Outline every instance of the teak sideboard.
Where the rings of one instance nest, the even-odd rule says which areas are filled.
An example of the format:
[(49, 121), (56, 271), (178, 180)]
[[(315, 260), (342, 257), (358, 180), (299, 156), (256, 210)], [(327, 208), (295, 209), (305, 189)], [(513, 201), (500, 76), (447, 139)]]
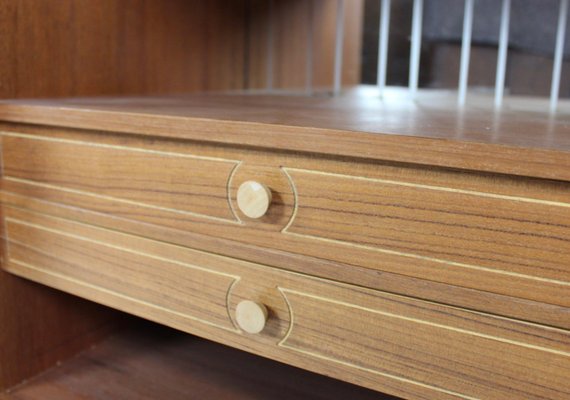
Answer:
[[(533, 114), (505, 114), (493, 134), (494, 142), (472, 141), (489, 122), (486, 112), (462, 114), (462, 129), (458, 134), (448, 111), (433, 106), (428, 114), (404, 105), (382, 112), (357, 105), (366, 87), (337, 98), (308, 98), (229, 94), (169, 96), (151, 98), (13, 101), (0, 105), (3, 167), (2, 190), (5, 248), (5, 271), (215, 341), (384, 392), (408, 398), (566, 398), (570, 390), (569, 246), (567, 237), (570, 212), (567, 123), (563, 116), (547, 128)], [(387, 125), (399, 135), (373, 131)], [(549, 138), (531, 134), (535, 130), (548, 130)], [(411, 131), (424, 127), (421, 136)]]
[[(362, 85), (343, 92), (339, 97), (254, 94), (237, 90), (221, 93), (8, 100), (0, 102), (2, 253), (2, 276), (6, 321), (33, 311), (37, 319), (6, 330), (0, 339), (35, 338), (31, 343), (14, 343), (15, 349), (28, 349), (30, 365), (3, 364), (0, 369), (3, 386), (48, 366), (55, 358), (65, 358), (110, 330), (116, 315), (91, 303), (97, 303), (235, 348), (405, 399), (569, 399), (570, 391), (570, 113), (564, 110), (549, 119), (526, 98), (515, 108), (492, 113), (474, 98), (469, 109), (455, 109), (447, 94), (425, 92), (414, 102), (404, 99), (386, 102)], [(78, 297), (66, 297), (31, 286), (20, 277)], [(4, 353), (10, 355), (9, 343), (1, 342)], [(24, 350), (9, 362), (21, 362)]]

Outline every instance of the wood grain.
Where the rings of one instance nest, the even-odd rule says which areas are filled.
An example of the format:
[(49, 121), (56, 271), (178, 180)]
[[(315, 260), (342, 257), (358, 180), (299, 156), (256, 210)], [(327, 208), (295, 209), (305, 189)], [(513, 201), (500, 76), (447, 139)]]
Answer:
[[(284, 89), (304, 93), (309, 84), (315, 92), (330, 92), (333, 84), (333, 77), (336, 19), (336, 3), (326, 0), (274, 0), (272, 17), (267, 0), (251, 0), (248, 12), (248, 70), (247, 75), (248, 89), (268, 89), (268, 41), (272, 39), (272, 55), (273, 59), (272, 78), (272, 89), (277, 92)], [(352, 0), (346, 4), (345, 10), (342, 84), (348, 86), (360, 84), (361, 47), (363, 23), (363, 0)], [(308, 46), (312, 46), (312, 67), (308, 77), (307, 68)], [(312, 34), (312, 42), (308, 41)]]
[(390, 102), (383, 102), (371, 88), (362, 87), (337, 98), (316, 97), (221, 94), (154, 97), (0, 102), (0, 120), (6, 121), (127, 133), (229, 144), (255, 146), (272, 150), (276, 149), (436, 166), (563, 180), (570, 180), (570, 143), (568, 129), (570, 119), (567, 105), (563, 104), (559, 113), (551, 117), (540, 109), (547, 103), (523, 99), (512, 99), (513, 104), (498, 113), (493, 112), (490, 99), (484, 97), (466, 110), (456, 109), (454, 97), (446, 93), (428, 92), (413, 103), (400, 91)]
[[(379, 180), (362, 176), (334, 174), (312, 170), (287, 170), (291, 177), (297, 194), (296, 214), (283, 233), (306, 239), (307, 245), (318, 246), (323, 254), (329, 249), (339, 254), (335, 259), (399, 273), (464, 286), (569, 306), (568, 295), (570, 291), (570, 244), (567, 239), (570, 228), (570, 203), (547, 202), (524, 197), (497, 195), (485, 192), (466, 191), (452, 187), (410, 183), (403, 175), (401, 180)], [(408, 258), (395, 266), (389, 266), (391, 257)]]
[(235, 16), (244, 15), (245, 1), (187, 1), (131, 0), (127, 2), (112, 0), (86, 0), (79, 6), (75, 0), (52, 1), (46, 0), (2, 0), (0, 4), (0, 14), (4, 40), (1, 50), (2, 85), (0, 92), (1, 98), (15, 98), (77, 96), (136, 93), (140, 94), (237, 88), (243, 88), (243, 76), (244, 20)]
[(165, 152), (134, 148), (118, 144), (108, 145), (62, 139), (58, 140), (40, 141), (38, 137), (15, 136), (6, 136), (4, 142), (4, 151), (5, 179), (30, 180), (54, 187), (63, 186), (73, 192), (100, 196), (101, 198), (172, 214), (182, 214), (197, 215), (201, 217), (231, 221), (236, 220), (228, 204), (227, 185), (228, 177), (239, 161), (228, 159), (203, 157), (187, 153)]
[[(438, 393), (434, 398), (449, 396), (466, 399), (533, 398), (567, 398), (570, 392), (567, 379), (569, 372), (568, 359), (570, 353), (554, 351), (525, 345), (510, 339), (464, 328), (453, 319), (441, 318), (440, 310), (429, 310), (427, 305), (417, 318), (400, 304), (393, 307), (390, 301), (370, 295), (364, 303), (362, 296), (349, 292), (336, 291), (332, 294), (322, 287), (309, 290), (283, 290), (296, 318), (288, 336), (278, 345), (321, 360), (350, 367), (372, 377), (389, 377), (402, 383), (426, 387)], [(422, 308), (418, 303), (411, 306)]]
[[(269, 308), (273, 317), (258, 339), (270, 343), (285, 334), (290, 316), (285, 302), (279, 294), (271, 291), (260, 297), (259, 293), (252, 294), (249, 288), (258, 278), (263, 268), (246, 268), (252, 264), (178, 246), (168, 246), (141, 237), (118, 234), (112, 231), (10, 208), (6, 208), (6, 227), (10, 261), (16, 269), (37, 266), (46, 267), (53, 276), (59, 276), (101, 293), (103, 299), (107, 294), (117, 299), (113, 306), (124, 310), (123, 305), (133, 304), (149, 310), (155, 318), (162, 316), (183, 321), (187, 324), (201, 326), (212, 332), (226, 331), (235, 333), (240, 331), (235, 319), (229, 313), (228, 308), (235, 301), (252, 300), (261, 302)], [(279, 275), (266, 274), (266, 283), (278, 281)], [(180, 256), (173, 257), (173, 250)]]
[(99, 399), (102, 391), (109, 398), (130, 400), (165, 398), (173, 400), (184, 400), (198, 397), (205, 400), (239, 400), (266, 399), (287, 400), (293, 398), (312, 400), (343, 400), (347, 398), (358, 400), (396, 399), (389, 396), (282, 364), (146, 322), (140, 321), (76, 358), (9, 392), (2, 400), (76, 400)]
[(28, 210), (74, 220), (123, 232), (127, 232), (180, 246), (200, 249), (219, 254), (231, 254), (233, 258), (249, 260), (311, 275), (354, 284), (360, 286), (426, 299), (441, 303), (455, 305), (470, 309), (536, 322), (552, 326), (570, 329), (570, 312), (569, 308), (477, 290), (410, 277), (326, 260), (242, 243), (232, 240), (152, 225), (60, 205), (36, 199), (19, 196), (3, 192), (3, 201), (6, 205), (15, 204)]
[[(88, 346), (99, 341), (115, 329), (119, 319), (119, 313), (92, 303), (11, 275), (0, 269), (0, 392), (9, 387), (14, 386), (56, 364), (57, 362), (71, 357)], [(0, 247), (0, 263), (3, 267), (7, 257), (4, 241)], [(0, 230), (4, 236), (5, 224), (2, 222)], [(0, 218), (4, 219), (3, 210), (0, 208)]]
[[(243, 87), (243, 35), (234, 35), (235, 30), (243, 30), (243, 20), (235, 17), (235, 12), (245, 3), (238, 1), (173, 1), (165, 2), (150, 0), (89, 0), (78, 2), (74, 0), (0, 0), (0, 98), (12, 98), (172, 92), (181, 90), (232, 89)], [(0, 389), (16, 384), (69, 357), (108, 334), (117, 319), (117, 314), (111, 310), (12, 276), (0, 270)], [(206, 55), (205, 37), (212, 47)], [(225, 51), (212, 51), (223, 46)]]
[[(55, 261), (44, 260), (44, 264), (49, 265), (52, 272), (88, 283), (112, 292), (116, 292), (145, 303), (152, 303), (157, 307), (167, 309), (174, 313), (184, 313), (191, 314), (193, 318), (223, 329), (235, 330), (227, 316), (226, 294), (239, 277), (230, 273), (205, 270), (203, 265), (168, 261), (149, 253), (140, 253), (118, 246), (111, 246), (96, 256), (100, 245), (75, 237), (71, 234), (58, 236), (47, 230), (38, 230), (33, 225), (17, 220), (8, 219), (6, 223), (11, 242), (9, 246), (10, 256), (14, 263), (34, 264), (34, 258), (56, 254)], [(66, 265), (59, 260), (68, 260)], [(117, 280), (117, 276), (121, 276), (122, 280)], [(77, 266), (84, 266), (80, 271)], [(77, 269), (70, 273), (70, 268)]]
[[(565, 399), (570, 392), (570, 332), (480, 313), (311, 277), (127, 235), (42, 215), (7, 208), (9, 256), (7, 267), (11, 272), (168, 325), (243, 349), (388, 393), (410, 398), (477, 398), (500, 399), (515, 395), (522, 398)], [(158, 267), (141, 262), (129, 265), (130, 254), (115, 253), (117, 247), (149, 258), (164, 257), (161, 269), (168, 270), (171, 262), (192, 262), (215, 273), (240, 274), (240, 282), (228, 294), (228, 321), (234, 321), (236, 305), (245, 298), (268, 305), (270, 327), (257, 335), (248, 335), (208, 323), (220, 317), (214, 307), (206, 317), (211, 321), (201, 321), (193, 304), (177, 311), (162, 306), (165, 293), (172, 292), (166, 285), (160, 293), (151, 293), (142, 302), (138, 294), (127, 293), (128, 285), (137, 284), (136, 278), (130, 280), (124, 272), (135, 269), (140, 272), (142, 284), (153, 281), (142, 277)], [(114, 283), (110, 277), (101, 282), (93, 282), (89, 270), (115, 272)], [(191, 268), (178, 272), (180, 281), (192, 280), (195, 274)], [(54, 251), (47, 253), (42, 243), (49, 243)], [(17, 246), (24, 246), (27, 251), (21, 251)]]
[[(58, 131), (39, 136), (44, 130), (24, 129), (20, 132), (4, 132), (2, 136), (4, 156), (3, 202), (20, 207), (29, 207), (26, 196), (147, 223), (263, 247), (436, 282), (566, 307), (570, 307), (569, 298), (570, 278), (567, 237), (570, 218), (569, 183), (413, 167), (404, 165), (308, 157), (304, 155), (202, 145), (175, 141)], [(274, 199), (267, 215), (255, 220), (240, 217), (236, 196), (241, 183), (252, 180), (260, 181), (271, 189)], [(348, 270), (342, 278), (358, 273)], [(235, 256), (232, 249), (226, 255)]]
[(67, 359), (91, 344), (97, 342), (112, 332), (118, 321), (118, 313), (90, 302), (60, 292), (17, 277), (0, 270), (0, 391), (12, 386), (53, 366), (58, 361)]
[[(255, 62), (246, 51), (246, 1), (196, 1), (176, 0), (165, 2), (158, 0), (87, 0), (79, 2), (74, 0), (0, 0), (0, 98), (88, 96), (188, 92), (192, 91), (242, 89), (246, 86), (247, 64)], [(70, 356), (104, 335), (108, 321), (114, 320), (115, 313), (0, 272), (0, 388), (15, 384)], [(158, 206), (184, 208), (188, 203), (163, 204), (164, 197), (155, 192), (151, 200), (156, 200)], [(226, 204), (214, 213), (216, 217), (232, 217)], [(203, 212), (205, 205), (198, 200), (186, 212)], [(134, 183), (132, 179), (121, 181), (128, 187)], [(209, 206), (216, 202), (211, 196)], [(159, 180), (168, 186), (169, 181)]]
[[(265, 75), (266, 53), (256, 50), (257, 44), (264, 37), (263, 26), (266, 15), (262, 12), (264, 4), (254, 4), (245, 0), (175, 1), (145, 0), (85, 0), (79, 6), (75, 0), (1, 0), (0, 5), (0, 34), (4, 39), (0, 45), (0, 98), (28, 98), (195, 92), (209, 90), (244, 89)], [(305, 2), (298, 0), (293, 4), (288, 1), (280, 1), (279, 26), (274, 48), (277, 83), (282, 88), (295, 87), (295, 80), (301, 79), (296, 56), (305, 54), (304, 40), (286, 40), (291, 33), (303, 34), (292, 28), (307, 20)], [(348, 9), (346, 25), (345, 84), (357, 84), (360, 70), (361, 0)], [(316, 54), (323, 61), (315, 66), (315, 78), (330, 76), (329, 56), (334, 44), (334, 4), (321, 0), (316, 2), (319, 19), (316, 31), (319, 42), (317, 49), (326, 48), (327, 54)], [(318, 11), (329, 10), (326, 14)]]

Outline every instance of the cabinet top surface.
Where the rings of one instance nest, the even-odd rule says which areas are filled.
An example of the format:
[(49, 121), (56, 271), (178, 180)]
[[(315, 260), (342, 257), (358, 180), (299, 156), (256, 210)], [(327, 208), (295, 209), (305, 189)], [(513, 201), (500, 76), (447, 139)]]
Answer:
[(389, 90), (382, 100), (374, 87), (361, 86), (347, 91), (336, 98), (325, 95), (303, 96), (296, 94), (245, 92), (133, 97), (56, 99), (0, 101), (0, 121), (26, 123), (177, 138), (287, 150), (447, 167), (566, 180), (570, 180), (570, 102), (562, 102), (555, 115), (548, 114), (548, 103), (543, 100), (527, 98), (511, 98), (499, 113), (493, 110), (490, 95), (472, 94), (463, 110), (456, 107), (456, 97), (451, 92), (435, 91), (420, 92), (415, 101), (410, 100), (404, 90)]

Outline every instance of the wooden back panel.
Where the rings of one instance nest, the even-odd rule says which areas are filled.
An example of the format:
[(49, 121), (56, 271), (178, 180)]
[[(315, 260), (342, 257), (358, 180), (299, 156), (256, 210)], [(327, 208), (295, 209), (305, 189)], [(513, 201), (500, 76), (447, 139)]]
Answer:
[[(267, 15), (267, 0), (212, 0), (208, 1), (188, 0), (86, 0), (79, 2), (75, 0), (0, 0), (0, 34), (3, 39), (0, 45), (0, 98), (62, 97), (187, 92), (264, 87), (266, 79)], [(310, 2), (313, 8), (315, 60), (314, 69), (315, 85), (332, 86), (332, 75), (336, 3), (326, 0), (302, 1), (274, 0), (275, 9), (274, 34), (274, 68), (276, 88), (303, 87), (305, 71), (307, 16)], [(363, 1), (359, 0), (347, 4), (345, 21), (344, 84), (355, 84), (359, 82), (360, 66), (359, 58)]]
[(87, 0), (79, 2), (75, 0), (1, 0), (0, 5), (0, 33), (4, 39), (0, 48), (0, 74), (1, 78), (0, 96), (6, 98), (48, 97), (177, 92), (233, 88), (242, 88), (243, 68), (244, 19), (235, 17), (244, 14), (245, 0), (227, 1), (219, 0), (205, 1), (117, 0)]
[[(312, 68), (310, 69), (312, 85), (317, 89), (332, 88), (333, 82), (337, 2), (328, 0), (273, 0), (273, 12), (269, 11), (269, 0), (251, 0), (248, 15), (247, 35), (248, 39), (247, 87), (254, 89), (263, 89), (267, 87), (267, 55), (270, 39), (273, 45), (273, 88), (278, 89), (304, 89), (307, 84), (307, 68), (308, 46), (312, 46)], [(362, 28), (364, 0), (352, 0), (345, 3), (342, 81), (344, 85), (355, 85), (360, 83)], [(269, 35), (271, 14), (273, 17), (272, 30), (274, 35)]]

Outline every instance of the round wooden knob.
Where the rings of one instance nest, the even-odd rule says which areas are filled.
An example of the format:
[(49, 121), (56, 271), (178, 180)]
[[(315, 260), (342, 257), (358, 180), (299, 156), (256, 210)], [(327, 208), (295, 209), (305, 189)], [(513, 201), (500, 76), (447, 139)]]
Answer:
[(237, 194), (237, 203), (239, 208), (243, 214), (250, 218), (259, 218), (266, 214), (272, 200), (272, 195), (270, 189), (264, 184), (254, 181), (247, 181), (240, 185)]
[(266, 307), (262, 304), (257, 303), (249, 300), (243, 300), (237, 305), (236, 312), (236, 319), (240, 328), (246, 332), (253, 334), (259, 333), (264, 329), (267, 319), (268, 312)]

